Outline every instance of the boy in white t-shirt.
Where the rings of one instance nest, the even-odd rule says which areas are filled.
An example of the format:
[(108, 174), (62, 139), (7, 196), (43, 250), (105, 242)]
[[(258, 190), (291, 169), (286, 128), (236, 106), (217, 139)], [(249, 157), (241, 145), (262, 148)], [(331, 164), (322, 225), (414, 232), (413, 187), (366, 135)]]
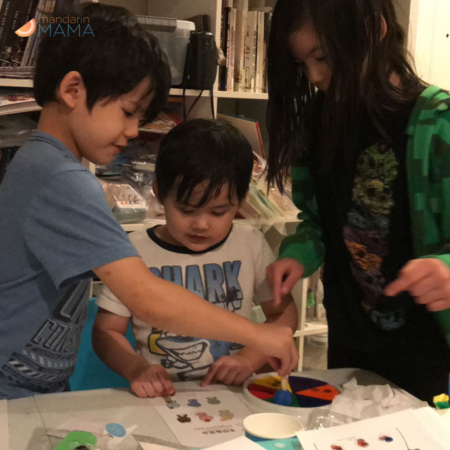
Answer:
[[(273, 307), (271, 291), (266, 279), (266, 267), (276, 259), (263, 236), (256, 228), (246, 224), (232, 222), (247, 193), (253, 165), (252, 150), (246, 138), (233, 126), (223, 121), (198, 119), (185, 122), (172, 130), (161, 143), (156, 166), (155, 192), (165, 209), (166, 224), (130, 234), (130, 239), (153, 274), (184, 287), (213, 304), (250, 319), (253, 299), (260, 304), (269, 322), (277, 322), (295, 329), (297, 325), (297, 310), (291, 296), (286, 296), (279, 307)], [(252, 349), (232, 343), (177, 335), (146, 324), (138, 319), (105, 287), (97, 302), (100, 308), (94, 327), (93, 344), (98, 355), (106, 365), (129, 381), (134, 392), (141, 397), (173, 395), (175, 391), (172, 382), (203, 377), (203, 386), (215, 381), (230, 384), (241, 384), (267, 361), (265, 356)], [(136, 340), (137, 354), (124, 336), (130, 319)]]

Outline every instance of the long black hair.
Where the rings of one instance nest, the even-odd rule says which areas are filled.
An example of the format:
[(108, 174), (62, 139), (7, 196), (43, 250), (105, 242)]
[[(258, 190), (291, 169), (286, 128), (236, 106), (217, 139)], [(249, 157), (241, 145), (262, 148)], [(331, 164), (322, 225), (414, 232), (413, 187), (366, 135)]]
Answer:
[[(408, 62), (404, 31), (398, 22), (392, 0), (278, 0), (273, 13), (268, 46), (268, 77), (269, 99), (267, 113), (267, 124), (270, 140), (270, 148), (268, 160), (268, 180), (270, 184), (276, 183), (281, 190), (291, 166), (299, 158), (313, 151), (320, 162), (322, 173), (326, 172), (336, 157), (350, 159), (356, 143), (358, 122), (362, 112), (367, 113), (377, 128), (383, 133), (383, 122), (389, 114), (394, 113), (416, 98), (422, 88), (421, 82)], [(332, 72), (332, 78), (327, 93), (319, 92), (309, 83), (305, 69), (294, 61), (289, 49), (289, 37), (308, 23), (312, 25), (317, 33), (327, 62)], [(396, 87), (389, 81), (392, 73), (398, 74), (402, 87)], [(382, 17), (386, 22), (387, 27), (386, 36), (382, 35)]]

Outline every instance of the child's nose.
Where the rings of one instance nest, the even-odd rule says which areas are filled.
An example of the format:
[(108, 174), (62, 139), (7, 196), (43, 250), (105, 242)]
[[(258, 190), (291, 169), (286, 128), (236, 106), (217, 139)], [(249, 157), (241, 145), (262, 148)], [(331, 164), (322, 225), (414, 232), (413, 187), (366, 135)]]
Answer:
[(139, 132), (139, 122), (138, 120), (134, 120), (128, 124), (125, 130), (125, 135), (127, 138), (128, 139), (132, 139), (138, 136)]
[(209, 227), (208, 218), (203, 215), (202, 215), (195, 218), (193, 224), (193, 228), (200, 231), (207, 230)]

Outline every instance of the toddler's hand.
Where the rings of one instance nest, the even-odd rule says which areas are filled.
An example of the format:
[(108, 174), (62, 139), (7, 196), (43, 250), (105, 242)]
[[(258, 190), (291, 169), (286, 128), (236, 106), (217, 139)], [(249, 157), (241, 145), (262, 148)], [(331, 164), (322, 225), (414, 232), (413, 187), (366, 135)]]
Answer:
[(234, 355), (230, 356), (223, 356), (212, 365), (206, 375), (202, 383), (202, 386), (208, 386), (212, 381), (221, 382), (227, 385), (242, 385), (245, 380), (255, 371), (250, 362), (246, 357), (239, 355)]
[(148, 364), (141, 367), (137, 370), (135, 372), (130, 380), (131, 389), (139, 398), (155, 397), (170, 396), (175, 394), (175, 390), (169, 376), (168, 372), (160, 365), (152, 365)]
[(437, 258), (426, 258), (409, 261), (400, 272), (398, 278), (384, 289), (387, 296), (395, 296), (402, 292), (407, 291), (414, 297), (417, 303), (426, 305), (427, 309), (431, 311), (438, 311), (450, 308), (450, 271), (447, 265)]
[(268, 280), (272, 286), (273, 290), (273, 301), (275, 306), (278, 306), (281, 302), (282, 296), (290, 293), (295, 285), (303, 275), (304, 271), (304, 267), (297, 261), (291, 258), (283, 258), (269, 265), (266, 270), (266, 275)]

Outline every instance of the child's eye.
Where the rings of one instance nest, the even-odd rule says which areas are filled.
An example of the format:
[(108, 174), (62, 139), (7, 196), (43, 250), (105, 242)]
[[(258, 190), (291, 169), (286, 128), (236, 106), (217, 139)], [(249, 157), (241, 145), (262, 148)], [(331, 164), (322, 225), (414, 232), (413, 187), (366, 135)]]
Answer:
[(133, 115), (134, 114), (128, 111), (124, 110), (123, 111), (124, 113), (127, 118), (131, 118)]
[(212, 215), (216, 217), (221, 217), (225, 215), (225, 211), (223, 212), (216, 212), (212, 211)]
[(195, 211), (193, 210), (186, 209), (180, 208), (179, 209), (182, 214), (189, 215), (193, 213)]
[(320, 57), (316, 57), (316, 60), (320, 62), (322, 62), (326, 61), (326, 57), (324, 56)]

